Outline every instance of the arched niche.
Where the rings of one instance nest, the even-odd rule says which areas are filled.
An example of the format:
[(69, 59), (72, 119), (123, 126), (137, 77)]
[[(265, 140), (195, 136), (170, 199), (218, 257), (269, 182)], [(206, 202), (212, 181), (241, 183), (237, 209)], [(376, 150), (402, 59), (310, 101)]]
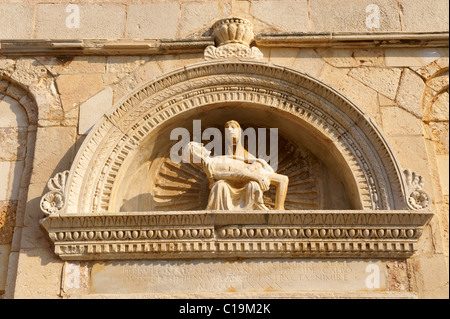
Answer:
[[(325, 209), (362, 209), (360, 201), (350, 201), (347, 196), (351, 196), (352, 191), (357, 192), (355, 185), (343, 175), (346, 167), (334, 161), (326, 160), (331, 154), (306, 127), (302, 127), (289, 113), (256, 103), (244, 102), (224, 102), (207, 105), (184, 113), (182, 117), (175, 117), (163, 125), (156, 134), (152, 134), (147, 137), (124, 164), (123, 171), (112, 191), (111, 211), (140, 211), (205, 210), (209, 192), (209, 183), (201, 167), (187, 163), (174, 163), (170, 158), (170, 151), (179, 140), (170, 140), (172, 130), (182, 128), (189, 132), (191, 141), (193, 137), (193, 122), (197, 121), (202, 126), (200, 132), (212, 127), (222, 131), (225, 122), (232, 119), (237, 120), (244, 130), (253, 128), (257, 135), (259, 129), (264, 129), (265, 137), (268, 143), (270, 129), (276, 128), (278, 133), (278, 173), (288, 176), (290, 180), (288, 188), (286, 210)], [(271, 189), (265, 196), (266, 206), (273, 207), (275, 191)], [(207, 138), (202, 141), (206, 144), (212, 140)]]
[[(40, 221), (55, 245), (55, 254), (67, 260), (108, 259), (223, 258), (295, 257), (358, 257), (405, 258), (414, 253), (424, 225), (434, 214), (426, 209), (430, 200), (421, 189), (421, 177), (409, 170), (402, 170), (386, 141), (374, 122), (347, 98), (321, 82), (297, 71), (266, 63), (243, 60), (222, 60), (191, 65), (174, 71), (140, 87), (123, 99), (93, 128), (80, 149), (70, 170), (56, 175), (48, 184), (50, 191), (41, 199), (41, 207), (48, 216)], [(278, 128), (280, 139), (291, 146), (293, 161), (300, 173), (302, 165), (308, 167), (309, 178), (317, 184), (306, 192), (316, 190), (319, 200), (315, 207), (299, 206), (283, 211), (206, 211), (200, 206), (189, 207), (176, 205), (162, 208), (144, 204), (157, 194), (154, 188), (171, 145), (170, 133), (175, 126), (192, 130), (192, 119), (202, 120), (202, 127), (220, 127), (229, 119), (239, 120), (244, 127)], [(201, 173), (179, 169), (174, 176), (190, 174), (201, 179)], [(334, 201), (327, 192), (334, 192), (338, 199)], [(321, 186), (321, 179), (330, 184)], [(194, 194), (193, 201), (202, 201)]]
[(296, 142), (304, 146), (323, 162), (344, 185), (346, 195), (353, 209), (401, 209), (405, 207), (404, 190), (400, 169), (388, 145), (373, 121), (355, 105), (333, 89), (308, 76), (292, 70), (264, 63), (239, 61), (231, 62), (222, 61), (197, 64), (174, 71), (136, 90), (128, 97), (122, 99), (110, 113), (93, 129), (77, 156), (68, 177), (66, 213), (113, 212), (113, 196), (120, 190), (119, 183), (131, 172), (127, 169), (149, 141), (165, 140), (159, 134), (167, 134), (169, 128), (178, 125), (188, 118), (194, 118), (195, 112), (204, 112), (210, 108), (237, 108), (235, 115), (254, 114), (260, 123), (267, 127), (275, 120), (278, 126)]

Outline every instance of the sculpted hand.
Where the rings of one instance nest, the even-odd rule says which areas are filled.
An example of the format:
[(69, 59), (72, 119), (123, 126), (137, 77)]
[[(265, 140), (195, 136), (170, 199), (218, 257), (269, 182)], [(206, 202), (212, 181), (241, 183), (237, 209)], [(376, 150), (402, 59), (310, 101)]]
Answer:
[(259, 176), (258, 180), (257, 181), (259, 184), (263, 192), (269, 190), (270, 186), (270, 180), (263, 176)]

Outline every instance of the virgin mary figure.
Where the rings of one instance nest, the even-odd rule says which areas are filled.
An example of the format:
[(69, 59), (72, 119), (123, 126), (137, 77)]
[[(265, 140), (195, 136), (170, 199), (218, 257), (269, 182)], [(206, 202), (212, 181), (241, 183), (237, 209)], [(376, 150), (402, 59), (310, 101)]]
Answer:
[(288, 182), (288, 177), (280, 174), (276, 174), (272, 168), (265, 160), (256, 158), (245, 150), (242, 144), (241, 136), (242, 132), (239, 124), (235, 121), (228, 121), (225, 126), (226, 144), (226, 155), (210, 157), (210, 153), (201, 143), (191, 142), (188, 145), (184, 155), (189, 156), (188, 160), (201, 165), (210, 183), (210, 193), (206, 210), (268, 210), (263, 199), (263, 193), (269, 189), (272, 183), (277, 187), (275, 202), (275, 210), (284, 210), (284, 203), (286, 195)]

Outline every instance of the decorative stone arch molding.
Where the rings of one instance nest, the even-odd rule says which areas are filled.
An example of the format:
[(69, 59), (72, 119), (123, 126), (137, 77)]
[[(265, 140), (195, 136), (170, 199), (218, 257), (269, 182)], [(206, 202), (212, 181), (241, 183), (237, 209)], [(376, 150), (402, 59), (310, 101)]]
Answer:
[(393, 154), (375, 123), (356, 106), (337, 92), (318, 81), (298, 72), (281, 67), (263, 63), (244, 61), (203, 63), (187, 67), (173, 72), (137, 89), (128, 97), (119, 102), (115, 109), (104, 117), (90, 135), (78, 154), (68, 178), (66, 213), (88, 213), (111, 212), (111, 192), (114, 188), (122, 166), (142, 141), (153, 133), (167, 121), (188, 111), (219, 103), (226, 105), (248, 103), (257, 105), (263, 108), (274, 109), (293, 115), (299, 123), (325, 140), (334, 148), (341, 158), (336, 158), (346, 164), (351, 173), (358, 201), (355, 205), (357, 209), (406, 209), (406, 189), (402, 177), (402, 173)]
[[(420, 176), (408, 170), (403, 171), (382, 134), (374, 122), (355, 105), (341, 94), (317, 80), (294, 70), (262, 62), (235, 59), (213, 61), (187, 66), (169, 73), (137, 89), (119, 102), (93, 129), (80, 149), (70, 171), (58, 175), (48, 182), (51, 192), (42, 198), (41, 206), (48, 217), (41, 221), (55, 245), (55, 252), (64, 259), (207, 258), (212, 256), (251, 257), (278, 256), (283, 257), (340, 257), (347, 256), (406, 257), (413, 253), (422, 228), (433, 214), (425, 209), (429, 204), (429, 198), (421, 189), (423, 182)], [(324, 160), (337, 165), (355, 211), (301, 211), (211, 212), (207, 211), (173, 212), (121, 212), (113, 208), (112, 202), (115, 192), (128, 165), (148, 140), (157, 135), (166, 124), (181, 118), (191, 111), (202, 112), (213, 106), (226, 108), (239, 105), (236, 110), (248, 108), (267, 110), (271, 114), (279, 114), (293, 123), (328, 155)]]

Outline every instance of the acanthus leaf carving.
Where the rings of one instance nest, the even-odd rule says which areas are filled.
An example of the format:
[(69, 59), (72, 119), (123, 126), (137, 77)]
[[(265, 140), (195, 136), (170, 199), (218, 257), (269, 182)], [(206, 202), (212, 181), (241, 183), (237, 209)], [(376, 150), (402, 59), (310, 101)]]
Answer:
[(406, 194), (407, 198), (407, 204), (409, 208), (415, 210), (419, 210), (427, 208), (430, 206), (431, 200), (430, 196), (422, 189), (424, 185), (424, 181), (422, 176), (416, 173), (409, 169), (404, 169), (403, 172), (406, 184), (407, 190)]
[(65, 192), (66, 182), (69, 174), (68, 170), (57, 174), (52, 178), (48, 181), (47, 185), (50, 191), (44, 195), (41, 199), (40, 204), (41, 210), (47, 215), (57, 214), (63, 210), (65, 206)]

